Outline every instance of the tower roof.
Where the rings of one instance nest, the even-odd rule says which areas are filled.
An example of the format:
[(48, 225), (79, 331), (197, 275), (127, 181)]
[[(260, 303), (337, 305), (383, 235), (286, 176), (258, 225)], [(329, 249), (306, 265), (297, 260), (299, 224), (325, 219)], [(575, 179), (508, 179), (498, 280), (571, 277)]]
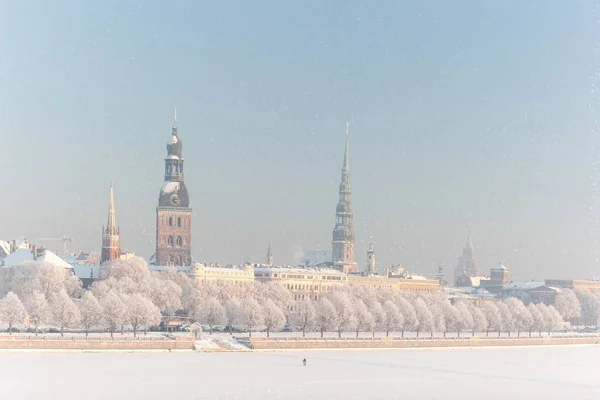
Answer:
[(111, 182), (110, 188), (109, 209), (108, 214), (107, 233), (111, 235), (113, 235), (117, 234), (116, 221), (115, 215), (114, 200), (114, 194), (113, 185)]
[(349, 134), (349, 123), (346, 123), (346, 137), (345, 150), (343, 168), (344, 170), (349, 171), (350, 167), (349, 166), (349, 142), (348, 138)]

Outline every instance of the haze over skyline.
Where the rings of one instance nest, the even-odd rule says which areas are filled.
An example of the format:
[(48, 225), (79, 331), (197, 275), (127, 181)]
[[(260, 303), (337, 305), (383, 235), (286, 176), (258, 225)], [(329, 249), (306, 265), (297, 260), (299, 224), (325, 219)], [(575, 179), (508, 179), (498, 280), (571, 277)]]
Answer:
[(305, 250), (330, 250), (343, 156), (346, 120), (350, 123), (350, 160), (356, 235), (356, 260), (363, 269), (369, 236), (373, 237), (379, 269), (400, 263), (419, 273), (432, 274), (435, 266), (445, 263), (449, 277), (464, 244), (471, 221), (475, 254), (483, 273), (502, 260), (515, 279), (582, 278), (598, 276), (598, 201), (594, 196), (598, 178), (597, 95), (594, 91), (598, 61), (598, 12), (594, 3), (531, 2), (397, 4), (393, 2), (238, 2), (206, 4), (190, 1), (137, 3), (131, 1), (11, 3), (0, 4), (0, 134), (3, 140), (0, 239), (72, 236), (71, 250), (100, 251), (101, 225), (106, 223), (110, 182), (114, 182), (117, 224), (121, 227), (121, 247), (148, 259), (154, 253), (156, 204), (163, 179), (163, 163), (176, 105), (186, 167), (185, 177), (193, 209), (193, 256), (197, 261), (239, 263), (248, 256), (263, 263), (270, 240), (276, 263), (295, 264)]

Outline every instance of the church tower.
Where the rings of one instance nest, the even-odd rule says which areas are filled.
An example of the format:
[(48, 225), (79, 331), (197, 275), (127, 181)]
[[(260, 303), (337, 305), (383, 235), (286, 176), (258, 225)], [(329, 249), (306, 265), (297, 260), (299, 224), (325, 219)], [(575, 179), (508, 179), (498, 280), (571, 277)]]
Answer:
[(375, 258), (374, 244), (373, 244), (372, 240), (370, 240), (369, 245), (367, 252), (367, 274), (370, 275), (376, 275), (377, 273)]
[(461, 276), (475, 276), (479, 274), (479, 270), (477, 266), (476, 261), (474, 257), (473, 245), (472, 243), (470, 229), (467, 240), (467, 241), (462, 251), (462, 255), (458, 258), (457, 267), (455, 273), (455, 283)]
[(120, 243), (120, 231), (116, 224), (114, 204), (114, 195), (113, 186), (111, 183), (110, 190), (109, 208), (108, 217), (108, 225), (102, 227), (102, 240), (101, 263), (109, 262), (117, 259), (121, 256)]
[(350, 173), (348, 147), (348, 129), (349, 125), (347, 122), (346, 131), (346, 143), (341, 182), (339, 188), (339, 198), (336, 210), (336, 220), (333, 232), (332, 249), (332, 259), (334, 268), (346, 273), (351, 272), (357, 272), (357, 265), (355, 261), (355, 252), (354, 248), (355, 242), (355, 235), (353, 223), (353, 214), (350, 196), (351, 195), (350, 180)]
[(187, 189), (184, 182), (184, 161), (182, 157), (182, 142), (178, 136), (176, 116), (176, 111), (174, 121), (171, 140), (167, 145), (167, 155), (165, 163), (164, 183), (160, 191), (157, 212), (156, 249), (155, 264), (162, 266), (186, 266), (191, 265), (191, 224), (192, 210), (189, 205), (189, 198)]

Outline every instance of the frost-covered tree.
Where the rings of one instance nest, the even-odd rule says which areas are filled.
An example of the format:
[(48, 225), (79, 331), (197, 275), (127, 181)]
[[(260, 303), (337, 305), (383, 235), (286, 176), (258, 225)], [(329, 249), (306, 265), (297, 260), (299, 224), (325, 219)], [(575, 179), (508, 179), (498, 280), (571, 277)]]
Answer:
[(360, 332), (371, 332), (375, 325), (375, 321), (373, 316), (363, 301), (359, 298), (355, 298), (353, 302), (354, 306), (356, 321), (356, 337), (358, 338)]
[(486, 302), (483, 307), (483, 312), (488, 322), (488, 325), (486, 331), (486, 336), (488, 336), (490, 330), (498, 332), (498, 336), (500, 336), (502, 328), (502, 317), (498, 308), (496, 304), (490, 302)]
[(507, 332), (510, 338), (511, 333), (515, 328), (513, 316), (508, 306), (504, 302), (499, 302), (497, 306), (501, 317), (501, 329)]
[(384, 328), (383, 326), (387, 338), (390, 331), (394, 331), (398, 329), (403, 325), (404, 321), (403, 317), (398, 308), (394, 302), (388, 299), (383, 305), (383, 309), (385, 313), (385, 317)]
[(263, 324), (263, 315), (262, 310), (259, 304), (256, 300), (252, 298), (247, 298), (241, 307), (241, 317), (243, 325), (249, 333), (250, 338), (253, 330), (257, 327)]
[(531, 337), (533, 330), (537, 331), (539, 336), (541, 336), (541, 332), (544, 328), (544, 318), (542, 313), (537, 305), (531, 302), (527, 307), (532, 319), (529, 329), (529, 337)]
[(545, 327), (550, 336), (551, 332), (562, 328), (564, 322), (559, 312), (551, 305), (547, 307), (547, 311), (542, 315), (544, 315)]
[(313, 302), (309, 300), (304, 300), (298, 303), (296, 314), (295, 316), (296, 326), (300, 328), (302, 332), (303, 338), (305, 335), (307, 330), (311, 330), (314, 325), (315, 315), (315, 306)]
[(9, 292), (0, 302), (0, 320), (8, 324), (9, 330), (9, 334), (12, 335), (12, 329), (16, 324), (20, 324), (24, 322), (26, 315), (25, 307), (17, 295), (13, 292)]
[(555, 299), (554, 306), (560, 314), (565, 321), (572, 321), (581, 317), (581, 306), (579, 300), (573, 290), (565, 289), (557, 295)]
[(174, 282), (170, 280), (165, 280), (159, 279), (154, 282), (155, 287), (153, 289), (150, 297), (152, 301), (160, 310), (165, 315), (174, 315), (174, 313), (182, 308), (181, 298), (182, 292), (181, 288)]
[(24, 300), (32, 298), (34, 292), (38, 291), (44, 295), (49, 302), (53, 301), (55, 297), (61, 290), (65, 290), (71, 296), (77, 297), (81, 295), (82, 289), (81, 281), (73, 274), (72, 270), (52, 264), (35, 262), (29, 264), (12, 268), (8, 278), (8, 287)]
[(226, 325), (227, 320), (227, 314), (225, 309), (217, 299), (212, 297), (205, 301), (199, 306), (195, 316), (196, 321), (209, 326), (209, 334), (212, 335), (214, 326)]
[(152, 302), (152, 301), (140, 293), (136, 293), (127, 297), (123, 303), (125, 307), (125, 313), (123, 323), (127, 323), (131, 325), (133, 331), (134, 337), (137, 336), (137, 332), (141, 326), (146, 326), (148, 320), (148, 316), (154, 312), (156, 307)]
[(507, 299), (505, 303), (510, 311), (512, 316), (514, 328), (516, 329), (519, 338), (522, 331), (529, 331), (531, 326), (533, 322), (531, 314), (522, 302), (516, 298), (512, 297)]
[(162, 319), (162, 315), (159, 308), (153, 304), (151, 300), (147, 299), (147, 306), (146, 313), (144, 313), (143, 318), (141, 322), (144, 328), (144, 335), (147, 335), (148, 328), (154, 327), (160, 325)]
[(235, 298), (229, 298), (225, 304), (225, 309), (227, 321), (228, 326), (231, 334), (231, 329), (236, 328), (242, 324), (242, 312), (240, 302)]
[(39, 326), (48, 322), (50, 318), (50, 307), (46, 298), (43, 293), (35, 291), (28, 303), (27, 309), (29, 317), (30, 324), (34, 326), (36, 335), (37, 337)]
[(337, 315), (336, 322), (337, 320), (337, 331), (340, 338), (343, 331), (354, 331), (357, 322), (356, 319), (352, 302), (348, 294), (342, 291), (337, 291), (330, 295), (329, 299), (336, 309)]
[(475, 334), (475, 332), (487, 332), (488, 328), (488, 321), (482, 309), (476, 306), (470, 306), (470, 312), (473, 318), (472, 335), (473, 337)]
[(286, 318), (284, 313), (281, 308), (277, 305), (269, 298), (264, 304), (262, 309), (264, 318), (264, 324), (266, 329), (267, 337), (270, 337), (270, 332), (275, 331), (275, 332), (280, 331), (285, 327), (286, 323)]
[(587, 290), (578, 290), (575, 292), (579, 301), (581, 310), (581, 321), (584, 326), (597, 326), (600, 318), (600, 298), (592, 294)]
[(473, 329), (474, 325), (474, 319), (468, 306), (463, 302), (459, 302), (455, 307), (459, 315), (459, 319), (457, 325), (457, 335), (460, 336), (460, 332), (464, 330), (465, 331), (469, 331)]
[(426, 331), (430, 331), (433, 337), (433, 331), (435, 327), (434, 318), (429, 308), (425, 302), (422, 298), (417, 298), (414, 303), (414, 307), (416, 315), (418, 322), (416, 326), (416, 333), (418, 338), (420, 330)]
[(112, 339), (116, 330), (116, 329), (124, 323), (126, 315), (126, 308), (121, 299), (115, 292), (108, 292), (100, 301), (103, 311), (103, 320), (108, 328)]
[(442, 303), (442, 308), (443, 320), (446, 328), (442, 330), (445, 338), (447, 331), (453, 331), (460, 332), (461, 326), (460, 318), (461, 318), (459, 311), (447, 300)]
[(379, 301), (375, 301), (370, 304), (369, 311), (373, 318), (372, 336), (375, 337), (375, 330), (383, 330), (386, 322), (386, 315), (384, 309)]
[(79, 310), (73, 301), (64, 289), (55, 296), (55, 297), (51, 304), (50, 304), (54, 321), (60, 328), (60, 333), (63, 337), (65, 327), (73, 326), (79, 319)]
[(92, 292), (86, 291), (83, 295), (79, 304), (80, 322), (84, 329), (86, 333), (86, 337), (88, 337), (89, 330), (95, 326), (99, 325), (102, 319), (102, 308), (100, 304)]
[(320, 332), (322, 338), (324, 333), (325, 332), (334, 329), (338, 326), (338, 315), (337, 311), (335, 307), (330, 300), (323, 296), (317, 303), (316, 307), (315, 320), (315, 325), (316, 329)]
[(397, 296), (395, 302), (399, 309), (399, 310), (403, 317), (403, 323), (400, 328), (402, 337), (404, 337), (405, 330), (410, 331), (416, 330), (418, 326), (418, 320), (416, 312), (414, 307), (405, 297)]

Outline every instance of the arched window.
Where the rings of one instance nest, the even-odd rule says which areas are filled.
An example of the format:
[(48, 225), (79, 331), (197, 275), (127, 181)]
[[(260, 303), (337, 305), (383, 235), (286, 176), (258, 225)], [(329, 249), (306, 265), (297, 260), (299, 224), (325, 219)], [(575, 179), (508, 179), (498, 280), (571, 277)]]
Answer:
[(115, 251), (113, 254), (113, 257), (116, 261), (117, 257), (117, 253)]
[(182, 240), (181, 236), (178, 236), (177, 239), (177, 247), (181, 247), (182, 245)]
[(173, 221), (172, 217), (169, 217), (169, 221), (168, 225), (171, 226), (173, 226)]
[(174, 240), (174, 239), (172, 235), (170, 235), (168, 239), (168, 245), (172, 247), (174, 243), (173, 244)]
[(178, 256), (177, 257), (177, 265), (181, 266), (183, 264), (182, 261), (182, 256), (180, 255)]
[(181, 227), (182, 225), (182, 221), (181, 217), (178, 217), (177, 223), (178, 227)]

